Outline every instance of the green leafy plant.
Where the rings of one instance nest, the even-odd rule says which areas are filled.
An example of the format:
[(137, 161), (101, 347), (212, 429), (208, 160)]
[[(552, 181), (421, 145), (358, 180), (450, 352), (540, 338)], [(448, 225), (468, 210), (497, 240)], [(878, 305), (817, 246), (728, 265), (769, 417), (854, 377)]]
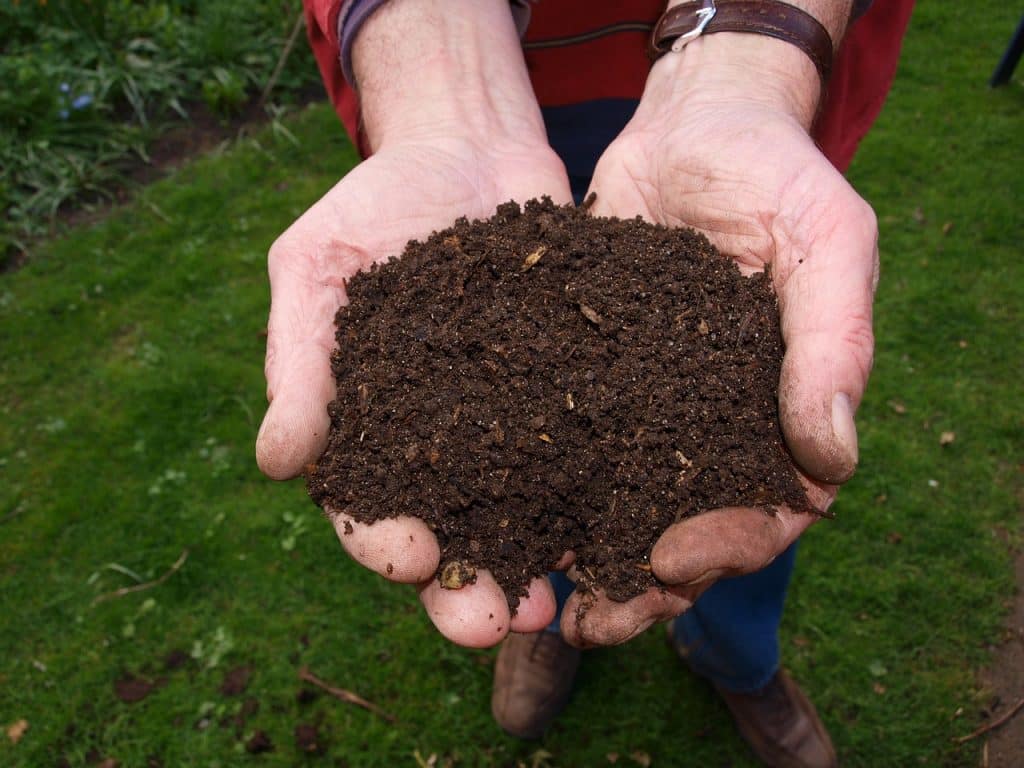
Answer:
[(202, 93), (205, 100), (210, 109), (217, 114), (226, 115), (237, 113), (245, 102), (246, 94), (244, 81), (235, 73), (221, 66), (215, 66), (212, 72), (212, 76), (202, 82)]
[[(0, 261), (12, 252), (28, 250), (32, 241), (54, 231), (62, 210), (113, 198), (115, 191), (129, 183), (124, 173), (131, 165), (148, 161), (147, 148), (173, 123), (187, 120), (197, 105), (222, 118), (235, 115), (264, 88), (300, 7), (298, 0), (282, 3), (273, 0), (134, 2), (127, 0), (54, 0), (0, 4), (0, 25), (5, 31), (0, 67), (0, 205), (5, 213), (0, 228)], [(277, 82), (274, 97), (284, 104), (317, 80), (316, 68), (306, 46), (297, 46)]]

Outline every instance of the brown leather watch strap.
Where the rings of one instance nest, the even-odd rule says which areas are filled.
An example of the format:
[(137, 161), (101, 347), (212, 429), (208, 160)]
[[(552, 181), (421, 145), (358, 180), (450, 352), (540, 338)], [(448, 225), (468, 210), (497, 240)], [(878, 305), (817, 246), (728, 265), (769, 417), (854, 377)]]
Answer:
[(823, 85), (828, 82), (834, 54), (832, 41), (826, 28), (812, 16), (801, 9), (778, 0), (696, 0), (678, 5), (666, 11), (655, 26), (650, 40), (649, 53), (653, 62), (672, 49), (673, 44), (683, 38), (693, 39), (698, 34), (711, 34), (717, 32), (741, 32), (762, 34), (782, 40), (797, 46), (812, 60), (820, 75)]

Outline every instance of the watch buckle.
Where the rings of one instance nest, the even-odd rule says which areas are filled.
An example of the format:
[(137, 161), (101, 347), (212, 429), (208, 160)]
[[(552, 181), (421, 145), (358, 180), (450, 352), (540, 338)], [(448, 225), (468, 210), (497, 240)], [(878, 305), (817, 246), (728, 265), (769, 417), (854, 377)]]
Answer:
[(714, 0), (704, 0), (702, 8), (696, 11), (696, 15), (698, 19), (696, 26), (691, 30), (679, 36), (671, 45), (671, 51), (675, 52), (679, 52), (690, 42), (701, 35), (714, 17), (717, 11)]

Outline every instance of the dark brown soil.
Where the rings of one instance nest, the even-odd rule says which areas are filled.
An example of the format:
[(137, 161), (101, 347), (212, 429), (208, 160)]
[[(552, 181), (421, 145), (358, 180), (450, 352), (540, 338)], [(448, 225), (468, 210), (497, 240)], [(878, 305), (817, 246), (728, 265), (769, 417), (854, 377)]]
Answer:
[(441, 583), (454, 588), (474, 578), (475, 568), (490, 569), (514, 608), (530, 579), (545, 573), (567, 550), (573, 550), (581, 588), (603, 588), (612, 599), (625, 600), (657, 584), (648, 565), (652, 545), (668, 526), (687, 516), (730, 504), (811, 510), (782, 438), (777, 417), (777, 387), (783, 350), (775, 295), (766, 274), (744, 277), (697, 232), (657, 227), (635, 220), (602, 219), (546, 200), (504, 204), (488, 222), (460, 220), (451, 228), (409, 245), (400, 258), (353, 278), (348, 285), (350, 305), (339, 310), (333, 371), (339, 383), (328, 450), (307, 477), (310, 496), (328, 511), (343, 511), (362, 522), (402, 514), (422, 518), (437, 536), (442, 552)]

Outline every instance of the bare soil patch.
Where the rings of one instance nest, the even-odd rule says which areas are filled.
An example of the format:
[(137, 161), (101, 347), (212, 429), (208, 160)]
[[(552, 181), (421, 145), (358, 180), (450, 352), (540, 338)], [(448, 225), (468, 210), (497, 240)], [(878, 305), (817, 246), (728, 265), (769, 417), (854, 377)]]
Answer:
[[(1024, 550), (1018, 552), (1015, 561), (1015, 571), (1017, 587), (1012, 609), (1006, 628), (1005, 640), (997, 650), (992, 666), (982, 674), (983, 684), (993, 692), (993, 702), (989, 709), (988, 719), (996, 720), (1024, 698)], [(1018, 768), (1024, 764), (1024, 711), (1017, 714), (1005, 724), (986, 734), (987, 768)]]

